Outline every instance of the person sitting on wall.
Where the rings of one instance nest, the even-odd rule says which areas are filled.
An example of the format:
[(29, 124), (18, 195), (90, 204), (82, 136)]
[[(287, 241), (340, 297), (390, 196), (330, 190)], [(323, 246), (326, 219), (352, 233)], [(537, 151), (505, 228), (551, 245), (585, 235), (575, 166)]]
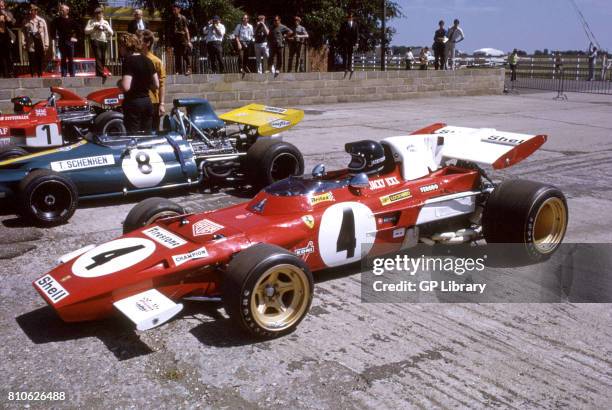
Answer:
[(428, 47), (422, 47), (420, 51), (419, 58), (420, 70), (427, 70), (428, 68), (428, 61), (429, 51)]

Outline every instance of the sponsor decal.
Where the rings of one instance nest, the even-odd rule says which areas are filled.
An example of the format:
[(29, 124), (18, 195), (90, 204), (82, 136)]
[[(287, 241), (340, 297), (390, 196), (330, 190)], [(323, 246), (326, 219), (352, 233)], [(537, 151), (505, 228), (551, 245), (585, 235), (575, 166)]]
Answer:
[(193, 236), (201, 236), (205, 235), (212, 234), (224, 228), (224, 226), (218, 224), (212, 221), (207, 219), (203, 219), (193, 224), (192, 228)]
[(281, 108), (269, 106), (265, 106), (264, 109), (265, 112), (275, 113), (279, 114), (283, 114), (288, 110)]
[(47, 115), (47, 111), (46, 109), (42, 109), (38, 108), (39, 109), (35, 109), (35, 115), (41, 117), (41, 116), (45, 116)]
[(386, 158), (384, 157), (380, 158), (379, 158), (371, 161), (371, 165), (376, 165), (384, 162)]
[(158, 304), (149, 297), (145, 296), (143, 296), (143, 297), (135, 301), (135, 305), (138, 310), (142, 312), (151, 312), (159, 310), (160, 308), (159, 304)]
[(309, 241), (307, 245), (308, 246), (306, 246), (302, 248), (295, 248), (294, 253), (298, 256), (302, 256), (307, 254), (314, 253), (314, 245), (313, 241)]
[(158, 226), (153, 227), (142, 231), (143, 234), (149, 237), (167, 248), (172, 249), (176, 248), (183, 245), (187, 243), (187, 242), (178, 236)]
[(36, 286), (55, 304), (66, 297), (69, 296), (69, 292), (58, 283), (54, 278), (49, 275), (46, 275), (41, 278), (35, 281)]
[(401, 238), (403, 238), (404, 237), (406, 232), (406, 228), (402, 228), (404, 227), (393, 230), (393, 234), (392, 235), (394, 239)]
[(202, 246), (202, 248), (195, 250), (185, 254), (175, 255), (172, 256), (172, 259), (175, 265), (175, 266), (179, 266), (191, 260), (199, 259), (208, 257), (209, 255), (206, 248)]
[(438, 184), (430, 184), (428, 185), (427, 185), (419, 187), (420, 192), (425, 193), (433, 191), (440, 189), (439, 188)]
[(409, 189), (406, 189), (406, 190), (391, 194), (384, 196), (379, 198), (381, 202), (382, 205), (385, 206), (402, 200), (407, 199), (412, 197), (411, 193)]
[(110, 165), (114, 165), (115, 161), (112, 154), (107, 155), (88, 157), (70, 160), (51, 162), (50, 165), (52, 170), (57, 172), (72, 171), (70, 170), (83, 169), (104, 166)]
[(117, 104), (119, 103), (119, 99), (117, 98), (106, 98), (108, 99), (104, 99), (104, 104), (108, 105)]
[(304, 223), (308, 228), (313, 229), (315, 222), (314, 217), (311, 215), (306, 215), (301, 218)]
[(493, 135), (493, 136), (486, 137), (481, 139), (481, 141), (503, 145), (516, 146), (526, 141), (523, 139), (518, 139), (508, 138), (501, 136), (497, 136)]
[(28, 115), (9, 115), (5, 116), (0, 116), (0, 121), (7, 121), (22, 120), (26, 120), (29, 118)]
[(269, 123), (272, 128), (278, 129), (286, 127), (290, 125), (291, 123), (292, 122), (285, 120), (281, 120), (280, 119), (272, 121)]
[(9, 134), (9, 128), (4, 127), (0, 127), (0, 136), (8, 136)]
[(309, 199), (311, 205), (313, 206), (320, 203), (325, 202), (334, 201), (335, 199), (332, 193), (330, 192), (312, 196)]

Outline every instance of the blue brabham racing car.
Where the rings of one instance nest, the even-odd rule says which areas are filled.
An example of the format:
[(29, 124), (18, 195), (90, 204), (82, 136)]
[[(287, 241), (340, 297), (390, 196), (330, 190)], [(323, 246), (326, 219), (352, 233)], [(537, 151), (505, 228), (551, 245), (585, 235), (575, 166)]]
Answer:
[(84, 139), (73, 144), (0, 162), (0, 200), (12, 207), (23, 217), (39, 225), (52, 226), (68, 221), (76, 209), (79, 199), (92, 199), (160, 191), (166, 189), (224, 182), (261, 187), (289, 176), (303, 174), (303, 157), (296, 147), (275, 137), (279, 133), (296, 125), (303, 117), (303, 111), (253, 104), (217, 116), (206, 99), (176, 99), (171, 114), (164, 119), (164, 132), (146, 135), (100, 135), (88, 134)]

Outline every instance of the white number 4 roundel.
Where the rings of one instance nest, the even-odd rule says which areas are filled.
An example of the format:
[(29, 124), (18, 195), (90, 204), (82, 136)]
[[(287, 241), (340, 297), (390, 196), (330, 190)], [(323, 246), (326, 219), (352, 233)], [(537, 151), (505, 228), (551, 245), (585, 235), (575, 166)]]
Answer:
[(356, 202), (345, 202), (332, 205), (324, 211), (320, 225), (318, 236), (319, 250), (320, 255), (326, 266), (333, 267), (358, 261), (370, 251), (373, 245), (376, 229), (376, 220), (371, 210), (366, 205)]
[(101, 245), (87, 252), (79, 257), (74, 263), (72, 267), (72, 272), (77, 276), (85, 278), (91, 278), (103, 276), (115, 273), (121, 271), (137, 264), (152, 255), (156, 248), (155, 244), (150, 240), (142, 238), (121, 238)]

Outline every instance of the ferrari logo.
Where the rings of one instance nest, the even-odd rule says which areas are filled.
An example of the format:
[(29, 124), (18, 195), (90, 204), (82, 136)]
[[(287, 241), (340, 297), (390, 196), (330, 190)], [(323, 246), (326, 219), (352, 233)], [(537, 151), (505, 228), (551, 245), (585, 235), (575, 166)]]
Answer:
[(306, 215), (301, 218), (305, 225), (312, 229), (314, 226), (315, 221), (313, 216), (311, 215)]

